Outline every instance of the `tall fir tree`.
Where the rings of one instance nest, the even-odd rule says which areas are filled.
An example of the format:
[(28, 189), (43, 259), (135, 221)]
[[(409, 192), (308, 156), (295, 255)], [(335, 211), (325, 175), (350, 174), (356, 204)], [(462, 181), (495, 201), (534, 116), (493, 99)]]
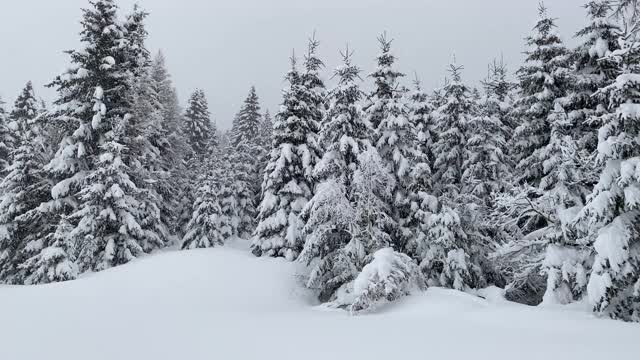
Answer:
[(117, 7), (113, 0), (100, 0), (92, 3), (92, 7), (83, 11), (81, 41), (85, 46), (81, 51), (69, 51), (73, 67), (50, 84), (58, 89), (56, 121), (61, 122), (66, 134), (48, 168), (56, 185), (52, 188), (53, 202), (48, 207), (63, 212), (56, 229), (50, 233), (51, 242), (43, 247), (43, 252), (62, 241), (65, 248), (74, 245), (74, 252), (81, 270), (98, 270), (125, 263), (142, 254), (142, 244), (156, 238), (157, 234), (141, 225), (144, 216), (139, 207), (145, 200), (146, 194), (131, 181), (135, 171), (130, 162), (135, 160), (127, 145), (131, 139), (126, 136), (133, 132), (140, 119), (132, 119), (133, 84), (138, 80), (134, 77), (138, 69), (134, 54), (135, 42), (127, 36), (127, 31), (117, 17)]
[(16, 147), (12, 152), (12, 163), (8, 168), (8, 173), (0, 185), (2, 196), (0, 203), (0, 224), (2, 236), (0, 238), (0, 281), (8, 283), (19, 284), (24, 283), (29, 274), (21, 266), (29, 257), (29, 253), (36, 253), (40, 250), (38, 234), (42, 225), (38, 222), (34, 222), (30, 213), (36, 210), (42, 202), (46, 202), (49, 197), (50, 187), (43, 169), (45, 157), (43, 153), (44, 139), (41, 127), (37, 120), (40, 113), (37, 107), (37, 103), (31, 82), (28, 82), (16, 101), (13, 110), (10, 115), (12, 121), (15, 125)]
[(316, 289), (320, 292), (320, 300), (327, 301), (334, 298), (337, 290), (354, 279), (363, 263), (365, 255), (356, 237), (357, 216), (352, 197), (351, 190), (358, 164), (358, 156), (371, 147), (371, 130), (362, 116), (358, 104), (364, 95), (358, 85), (360, 69), (351, 63), (352, 52), (348, 49), (342, 54), (344, 63), (333, 72), (338, 81), (336, 87), (329, 92), (329, 107), (319, 135), (319, 142), (324, 154), (313, 170), (313, 176), (319, 183), (312, 199), (307, 203), (300, 216), (305, 223), (305, 240), (299, 261), (311, 266), (307, 286)]
[(212, 143), (208, 150), (213, 153), (208, 155), (203, 165), (206, 166), (204, 173), (200, 175), (196, 197), (193, 207), (192, 217), (187, 227), (187, 231), (182, 240), (181, 249), (208, 248), (223, 245), (225, 241), (233, 235), (233, 227), (231, 213), (225, 208), (224, 197), (227, 193), (229, 181), (225, 173), (227, 169), (220, 154), (214, 154), (219, 151), (217, 145)]
[(10, 121), (2, 100), (0, 97), (0, 176), (4, 177), (6, 175), (8, 167), (11, 165), (11, 152), (15, 145), (16, 140), (14, 132), (10, 128), (9, 123)]
[(319, 154), (316, 148), (317, 125), (314, 119), (309, 117), (311, 105), (301, 100), (306, 91), (305, 86), (295, 64), (295, 58), (292, 57), (292, 68), (286, 76), (290, 86), (283, 94), (283, 103), (277, 115), (273, 133), (273, 148), (270, 153), (270, 158), (265, 170), (265, 176), (262, 188), (262, 200), (259, 207), (258, 224), (252, 246), (252, 252), (257, 256), (283, 257), (289, 260), (296, 260), (304, 244), (303, 223), (299, 218), (299, 214), (313, 195), (314, 187), (311, 175), (313, 166)]
[[(394, 178), (395, 188), (388, 209), (393, 212), (388, 216), (393, 217), (399, 225), (398, 229), (389, 229), (394, 240), (394, 248), (398, 250), (404, 248), (407, 241), (413, 237), (413, 230), (410, 225), (411, 221), (411, 200), (412, 170), (419, 164), (427, 164), (428, 160), (424, 154), (420, 153), (414, 123), (409, 120), (409, 110), (405, 103), (404, 98), (405, 91), (399, 87), (398, 79), (404, 75), (394, 70), (395, 57), (391, 51), (392, 40), (388, 40), (385, 33), (378, 38), (381, 53), (378, 57), (378, 69), (371, 75), (375, 80), (376, 87), (368, 100), (371, 102), (365, 110), (366, 117), (375, 127), (375, 145), (380, 155), (387, 165), (388, 170)], [(428, 173), (421, 176), (429, 176)]]
[(9, 118), (12, 124), (15, 137), (19, 139), (23, 137), (27, 127), (27, 122), (35, 118), (39, 112), (38, 105), (38, 101), (35, 96), (32, 83), (29, 80), (15, 102), (12, 110), (9, 116)]
[(197, 158), (204, 156), (208, 146), (212, 131), (212, 125), (206, 96), (203, 90), (197, 88), (190, 97), (184, 117), (184, 132), (188, 142)]
[(638, 44), (637, 15), (640, 9), (637, 2), (620, 2), (616, 11), (621, 20), (623, 29), (618, 38), (619, 49), (610, 53), (606, 58), (617, 64), (619, 73), (613, 84), (603, 87), (599, 92), (607, 98), (611, 113), (602, 117), (599, 132), (598, 159), (604, 166), (601, 176), (586, 206), (579, 216), (579, 220), (592, 229), (595, 239), (593, 246), (596, 254), (593, 269), (587, 288), (589, 298), (596, 312), (617, 319), (628, 321), (640, 321), (640, 225), (640, 160), (640, 118), (638, 114), (638, 95), (640, 87), (640, 48)]
[(538, 12), (539, 16), (532, 35), (526, 38), (526, 43), (529, 48), (525, 53), (527, 57), (525, 63), (517, 72), (519, 80), (519, 95), (514, 105), (513, 115), (518, 123), (513, 135), (514, 157), (519, 175), (518, 180), (522, 183), (528, 183), (534, 186), (538, 186), (543, 171), (539, 151), (549, 143), (550, 135), (550, 123), (547, 119), (554, 108), (554, 101), (566, 95), (567, 90), (568, 60), (569, 53), (556, 31), (555, 19), (550, 17), (544, 4), (540, 4)]
[[(396, 58), (391, 52), (391, 46), (392, 42), (387, 37), (385, 32), (378, 38), (381, 53), (377, 57), (377, 66), (375, 71), (368, 76), (374, 79), (375, 86), (373, 91), (368, 97), (364, 106), (365, 118), (370, 123), (372, 128), (377, 131), (383, 119), (389, 116), (390, 108), (389, 110), (388, 105), (395, 107), (395, 103), (401, 94), (398, 88), (398, 79), (404, 75), (393, 68)], [(373, 140), (374, 144), (377, 143), (379, 134), (376, 134)]]
[(451, 81), (444, 87), (442, 104), (435, 112), (435, 131), (438, 137), (433, 147), (435, 156), (434, 167), (434, 190), (439, 197), (446, 198), (448, 202), (456, 201), (462, 189), (462, 178), (466, 144), (468, 140), (466, 128), (475, 110), (470, 91), (467, 85), (462, 82), (461, 73), (462, 67), (454, 63), (450, 65)]
[(261, 182), (260, 155), (261, 151), (260, 142), (260, 129), (261, 119), (259, 99), (255, 87), (251, 87), (249, 93), (235, 119), (231, 131), (230, 144), (231, 170), (235, 177), (234, 188), (238, 203), (236, 210), (237, 219), (234, 234), (242, 238), (250, 238), (255, 229), (256, 208), (260, 200)]

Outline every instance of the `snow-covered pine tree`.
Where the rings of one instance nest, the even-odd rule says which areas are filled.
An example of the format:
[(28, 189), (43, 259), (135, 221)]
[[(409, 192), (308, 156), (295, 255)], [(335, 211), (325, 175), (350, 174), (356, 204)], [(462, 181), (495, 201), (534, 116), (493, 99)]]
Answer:
[[(228, 184), (226, 169), (223, 165), (220, 154), (209, 154), (203, 165), (206, 166), (204, 173), (200, 175), (196, 197), (193, 207), (192, 217), (187, 226), (187, 231), (182, 240), (181, 249), (208, 248), (223, 245), (225, 241), (231, 237), (233, 233), (233, 226), (231, 222), (230, 212), (224, 206), (223, 202)], [(218, 152), (217, 145), (213, 141), (208, 149), (212, 152)]]
[(412, 235), (406, 245), (404, 251), (412, 257), (419, 260), (422, 252), (419, 248), (427, 239), (429, 219), (432, 213), (437, 210), (437, 198), (432, 195), (433, 191), (432, 185), (433, 146), (435, 139), (433, 120), (433, 108), (426, 94), (422, 91), (420, 82), (416, 76), (414, 92), (410, 95), (409, 110), (409, 118), (417, 134), (414, 138), (417, 157), (411, 171), (411, 182), (408, 188), (410, 203), (408, 221), (403, 225), (412, 230)]
[(616, 63), (607, 58), (610, 53), (618, 48), (617, 35), (622, 30), (612, 17), (612, 0), (591, 0), (585, 6), (589, 19), (589, 24), (576, 33), (576, 37), (581, 41), (580, 45), (571, 52), (571, 62), (574, 67), (571, 76), (568, 93), (562, 104), (568, 115), (568, 120), (575, 126), (577, 133), (573, 136), (579, 149), (591, 153), (596, 151), (598, 141), (597, 136), (598, 123), (603, 114), (607, 112), (606, 99), (597, 94), (598, 89), (603, 88), (612, 83), (618, 74), (618, 68)]
[(7, 174), (7, 169), (11, 164), (11, 153), (15, 146), (16, 139), (15, 138), (15, 134), (11, 130), (9, 126), (9, 120), (8, 115), (4, 107), (4, 103), (0, 97), (0, 176), (3, 177)]
[(455, 201), (462, 191), (462, 180), (463, 168), (467, 138), (466, 126), (474, 115), (475, 105), (471, 97), (470, 89), (462, 81), (461, 74), (462, 66), (455, 65), (455, 61), (450, 66), (451, 80), (443, 89), (442, 105), (434, 112), (435, 130), (437, 137), (433, 150), (435, 156), (434, 167), (434, 190), (438, 197), (445, 199), (450, 204)]
[[(392, 69), (396, 57), (391, 52), (392, 40), (387, 39), (385, 33), (379, 37), (381, 55), (378, 56), (378, 69), (371, 75), (375, 80), (376, 87), (368, 100), (370, 102), (365, 110), (366, 118), (376, 126), (375, 146), (395, 180), (394, 196), (390, 200), (387, 209), (393, 213), (388, 214), (394, 218), (399, 226), (397, 233), (391, 233), (394, 248), (399, 250), (404, 248), (408, 240), (413, 237), (411, 204), (412, 196), (410, 188), (413, 182), (412, 171), (419, 164), (428, 164), (428, 160), (425, 155), (419, 152), (417, 132), (413, 123), (409, 119), (409, 110), (405, 103), (404, 94), (398, 83), (398, 78), (404, 75)], [(420, 176), (430, 176), (429, 172)]]
[(0, 200), (0, 272), (0, 282), (18, 284), (23, 283), (27, 275), (19, 267), (30, 255), (25, 254), (27, 247), (30, 252), (37, 252), (40, 239), (36, 237), (42, 224), (28, 221), (30, 217), (24, 215), (39, 207), (42, 202), (46, 202), (49, 198), (50, 187), (46, 179), (46, 175), (43, 169), (45, 160), (43, 136), (40, 127), (36, 120), (39, 114), (32, 85), (29, 81), (16, 101), (10, 116), (15, 127), (16, 143), (18, 147), (12, 151), (12, 164), (7, 168), (8, 173), (0, 185), (0, 192), (2, 196)]
[(262, 171), (259, 167), (260, 153), (260, 128), (261, 118), (259, 100), (254, 86), (250, 91), (234, 121), (230, 141), (230, 161), (234, 182), (233, 187), (238, 203), (236, 210), (237, 220), (234, 235), (244, 238), (249, 238), (255, 229), (256, 208), (258, 203), (261, 190), (261, 175)]
[(189, 99), (186, 111), (184, 117), (184, 126), (183, 131), (197, 159), (205, 155), (211, 134), (212, 126), (206, 96), (203, 90), (197, 89), (192, 94)]
[(427, 94), (422, 88), (421, 82), (416, 76), (414, 83), (414, 91), (410, 94), (408, 107), (409, 109), (409, 118), (414, 127), (417, 134), (418, 150), (427, 157), (430, 168), (433, 164), (434, 158), (433, 149), (433, 145), (435, 141), (434, 126), (434, 121), (432, 114), (434, 110)]
[(334, 75), (338, 80), (336, 87), (329, 92), (329, 107), (319, 135), (319, 143), (324, 151), (324, 155), (313, 171), (314, 178), (320, 181), (315, 193), (300, 215), (305, 223), (304, 231), (306, 236), (304, 247), (299, 257), (299, 261), (311, 266), (309, 278), (307, 282), (307, 287), (319, 290), (319, 298), (323, 301), (328, 301), (334, 298), (338, 289), (353, 280), (362, 266), (365, 254), (362, 247), (355, 246), (354, 236), (357, 231), (357, 213), (351, 201), (351, 192), (359, 154), (372, 146), (370, 142), (370, 129), (362, 118), (358, 103), (362, 98), (363, 94), (357, 83), (360, 70), (351, 63), (352, 52), (347, 49), (342, 55), (344, 63), (334, 71)]
[(596, 312), (617, 319), (628, 321), (640, 321), (640, 159), (640, 124), (639, 109), (640, 71), (637, 21), (640, 5), (634, 1), (623, 1), (618, 4), (617, 12), (620, 16), (625, 31), (620, 34), (618, 39), (619, 49), (608, 54), (607, 59), (616, 62), (620, 73), (614, 83), (603, 88), (599, 92), (607, 97), (612, 113), (602, 117), (599, 133), (598, 158), (604, 165), (604, 169), (588, 203), (580, 215), (579, 219), (592, 229), (595, 239), (593, 246), (596, 255), (592, 273), (587, 288), (589, 298)]
[(38, 101), (35, 97), (32, 83), (29, 80), (15, 102), (12, 110), (9, 116), (10, 121), (16, 138), (21, 139), (26, 131), (27, 123), (29, 120), (33, 120), (39, 113), (38, 105)]
[(273, 138), (274, 126), (269, 110), (266, 110), (263, 117), (262, 121), (260, 125), (260, 138), (263, 145), (267, 151), (267, 153), (270, 153), (271, 146)]
[(318, 156), (315, 142), (317, 134), (315, 120), (309, 117), (308, 103), (303, 102), (301, 96), (307, 91), (295, 66), (295, 58), (292, 58), (292, 68), (286, 76), (290, 86), (284, 93), (282, 106), (276, 117), (273, 133), (273, 148), (266, 168), (262, 191), (262, 200), (259, 208), (258, 223), (252, 246), (252, 252), (257, 256), (280, 256), (290, 260), (296, 260), (304, 244), (303, 223), (299, 218), (299, 214), (313, 195), (314, 186), (311, 180), (312, 168)]
[[(159, 162), (165, 176), (158, 178), (156, 184), (155, 189), (162, 198), (160, 208), (164, 223), (168, 225), (171, 232), (182, 237), (180, 216), (184, 212), (190, 212), (193, 203), (184, 200), (188, 200), (193, 192), (189, 185), (189, 173), (186, 168), (184, 160), (188, 158), (190, 153), (190, 147), (182, 130), (182, 117), (177, 94), (172, 82), (171, 77), (165, 63), (165, 58), (161, 51), (157, 53), (152, 62), (150, 71), (151, 83), (151, 93), (157, 97), (157, 102), (160, 107), (162, 128), (166, 133), (166, 138), (156, 145), (159, 152)], [(185, 218), (183, 226), (189, 220)], [(182, 208), (188, 206), (188, 210)]]
[(468, 136), (464, 164), (462, 192), (472, 200), (480, 209), (481, 215), (479, 219), (486, 218), (488, 210), (491, 206), (492, 195), (505, 189), (510, 173), (507, 140), (510, 136), (509, 126), (504, 122), (507, 116), (504, 103), (508, 94), (508, 86), (504, 76), (506, 72), (504, 64), (494, 61), (489, 68), (489, 76), (482, 82), (485, 86), (485, 94), (479, 105), (478, 113), (471, 117), (467, 125)]
[[(387, 162), (381, 157), (375, 147), (364, 148), (358, 156), (356, 170), (353, 176), (353, 182), (350, 189), (350, 198), (356, 211), (357, 219), (357, 232), (353, 234), (351, 248), (360, 249), (361, 254), (372, 254), (380, 249), (395, 245), (392, 231), (398, 227), (396, 220), (391, 216), (393, 200), (393, 192), (397, 188), (396, 178), (388, 169)], [(360, 259), (360, 266), (364, 265), (364, 259)]]
[(74, 242), (80, 270), (97, 270), (124, 263), (141, 254), (143, 243), (158, 235), (141, 227), (142, 218), (139, 207), (145, 196), (130, 179), (133, 170), (128, 161), (132, 159), (130, 149), (123, 145), (131, 142), (126, 135), (132, 131), (129, 122), (136, 125), (137, 119), (131, 119), (132, 87), (136, 80), (133, 76), (136, 66), (132, 59), (127, 32), (117, 18), (117, 7), (113, 0), (99, 0), (91, 3), (92, 7), (83, 11), (81, 40), (84, 45), (82, 50), (69, 52), (73, 66), (66, 73), (56, 78), (52, 84), (58, 91), (56, 121), (61, 123), (66, 133), (54, 158), (47, 167), (56, 185), (52, 188), (53, 202), (46, 206), (68, 216), (61, 215), (56, 229), (50, 233), (59, 235), (45, 237), (51, 241), (43, 246), (43, 251), (58, 244), (58, 240)]
[(69, 235), (77, 242), (82, 244), (78, 257), (78, 264), (81, 270), (89, 270), (98, 271), (124, 264), (144, 254), (144, 244), (150, 242), (155, 243), (157, 239), (149, 239), (150, 235), (154, 237), (158, 235), (148, 233), (142, 226), (143, 204), (138, 200), (144, 196), (131, 179), (128, 167), (124, 162), (123, 155), (125, 149), (122, 138), (126, 132), (126, 122), (129, 115), (109, 119), (109, 113), (104, 102), (104, 94), (101, 88), (97, 88), (94, 96), (96, 113), (93, 122), (98, 125), (107, 121), (114, 128), (105, 134), (95, 168), (86, 178), (86, 182), (90, 186), (84, 186), (78, 194), (81, 203), (77, 211), (70, 215), (70, 219), (77, 223)]
[(545, 6), (541, 3), (539, 7), (539, 18), (533, 30), (534, 34), (526, 38), (526, 43), (529, 48), (525, 53), (527, 57), (525, 63), (517, 72), (519, 83), (519, 93), (514, 105), (513, 115), (518, 125), (513, 134), (514, 158), (519, 175), (517, 180), (522, 183), (526, 182), (534, 186), (538, 186), (543, 170), (538, 152), (548, 144), (550, 136), (550, 124), (547, 119), (554, 107), (555, 100), (566, 95), (567, 87), (568, 57), (569, 53), (556, 31), (555, 19), (550, 17)]
[(248, 143), (256, 143), (259, 138), (260, 130), (260, 125), (262, 117), (260, 113), (260, 108), (259, 99), (254, 86), (252, 86), (243, 104), (234, 121), (231, 133), (231, 145), (236, 146), (244, 141)]
[[(392, 40), (388, 40), (385, 32), (378, 39), (381, 53), (377, 57), (377, 66), (375, 71), (368, 76), (374, 79), (375, 85), (374, 90), (367, 98), (364, 108), (365, 118), (370, 124), (373, 129), (377, 131), (383, 119), (387, 118), (391, 112), (396, 111), (397, 101), (401, 97), (401, 93), (398, 88), (398, 78), (405, 76), (393, 68), (396, 58), (391, 52)], [(376, 134), (373, 140), (373, 144), (377, 143), (380, 134)]]

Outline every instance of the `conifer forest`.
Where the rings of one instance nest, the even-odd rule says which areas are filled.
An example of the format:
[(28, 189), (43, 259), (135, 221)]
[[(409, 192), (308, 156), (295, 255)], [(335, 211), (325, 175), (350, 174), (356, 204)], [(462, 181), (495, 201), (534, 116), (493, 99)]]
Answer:
[[(66, 51), (67, 68), (51, 76), (46, 88), (56, 96), (46, 102), (38, 93), (46, 90), (27, 82), (18, 94), (1, 94), (0, 112), (0, 357), (7, 360), (44, 358), (57, 359), (329, 359), (426, 358), (559, 359), (633, 358), (638, 351), (640, 312), (640, 2), (636, 0), (588, 0), (573, 13), (583, 24), (577, 33), (559, 27), (552, 7), (541, 3), (526, 21), (533, 24), (521, 45), (524, 62), (507, 64), (495, 42), (496, 57), (488, 60), (482, 82), (469, 81), (463, 58), (452, 56), (438, 87), (399, 65), (393, 29), (370, 35), (379, 46), (370, 63), (357, 64), (358, 43), (325, 43), (320, 29), (310, 28), (307, 45), (284, 57), (279, 107), (270, 109), (261, 102), (260, 87), (248, 87), (228, 128), (222, 127), (202, 88), (180, 98), (167, 59), (184, 55), (151, 50), (147, 23), (153, 8), (121, 6), (118, 0), (87, 0), (77, 27), (77, 47)], [(110, 334), (71, 345), (85, 322), (87, 334)], [(209, 319), (193, 326), (179, 314), (190, 310)], [(176, 331), (182, 351), (159, 343)], [(330, 63), (321, 55), (333, 51), (339, 55), (339, 63)], [(493, 356), (481, 343), (507, 349)], [(139, 322), (130, 333), (119, 328), (128, 322)], [(105, 312), (101, 323), (83, 319)], [(468, 349), (451, 349), (462, 343), (477, 344)], [(275, 312), (273, 320), (255, 320)], [(41, 340), (42, 350), (29, 349)]]

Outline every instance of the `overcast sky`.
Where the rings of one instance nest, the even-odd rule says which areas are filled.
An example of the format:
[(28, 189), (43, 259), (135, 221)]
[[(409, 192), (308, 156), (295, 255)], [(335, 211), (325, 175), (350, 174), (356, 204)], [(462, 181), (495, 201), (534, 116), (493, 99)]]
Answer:
[[(398, 68), (409, 75), (416, 71), (430, 89), (442, 82), (453, 53), (464, 67), (463, 78), (475, 84), (486, 74), (487, 62), (502, 53), (513, 71), (522, 59), (523, 41), (535, 22), (538, 0), (228, 0), (137, 0), (139, 4), (151, 12), (148, 22), (149, 44), (152, 51), (163, 50), (183, 104), (193, 88), (203, 88), (207, 94), (212, 114), (220, 127), (227, 128), (251, 85), (255, 85), (264, 108), (277, 111), (292, 48), (303, 54), (308, 36), (315, 30), (321, 43), (320, 55), (326, 64), (325, 79), (339, 62), (338, 50), (348, 43), (355, 52), (355, 61), (366, 74), (372, 71), (377, 50), (376, 36), (385, 29), (394, 40), (394, 50), (398, 58)], [(41, 87), (66, 68), (69, 59), (61, 51), (77, 47), (81, 7), (87, 6), (87, 0), (1, 0), (0, 23), (0, 96), (11, 104), (28, 79), (33, 81), (38, 95), (49, 101), (55, 97), (54, 91)], [(561, 35), (568, 44), (574, 45), (573, 35), (585, 22), (584, 0), (545, 0), (550, 13), (557, 18)], [(135, 0), (119, 0), (121, 12), (130, 10)]]

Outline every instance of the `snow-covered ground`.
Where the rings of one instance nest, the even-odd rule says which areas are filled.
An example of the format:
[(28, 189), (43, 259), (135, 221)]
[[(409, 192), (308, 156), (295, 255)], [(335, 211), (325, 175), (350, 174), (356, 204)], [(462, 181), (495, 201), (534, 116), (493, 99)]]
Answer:
[(256, 259), (237, 244), (230, 247), (184, 252), (165, 252), (118, 268), (84, 277), (76, 281), (36, 287), (0, 287), (0, 360), (112, 360), (279, 359), (313, 360), (340, 359), (493, 359), (564, 359), (630, 359), (637, 355), (637, 345), (640, 338), (640, 325), (597, 319), (580, 308), (533, 308), (501, 301), (495, 295), (486, 300), (458, 292), (434, 288), (382, 309), (376, 314), (352, 316), (343, 311), (322, 309), (314, 305), (311, 295), (300, 289), (294, 265), (279, 260)]

